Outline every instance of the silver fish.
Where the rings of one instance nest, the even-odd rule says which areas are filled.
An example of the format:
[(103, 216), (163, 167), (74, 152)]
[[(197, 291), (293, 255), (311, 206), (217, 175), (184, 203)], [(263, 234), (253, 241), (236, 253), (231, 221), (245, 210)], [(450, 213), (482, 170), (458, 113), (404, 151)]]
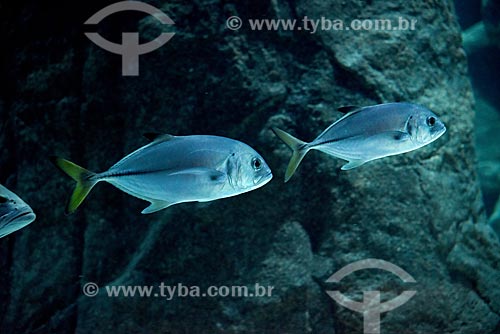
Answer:
[(389, 103), (364, 107), (343, 107), (338, 110), (347, 114), (345, 115), (322, 132), (316, 139), (309, 143), (304, 142), (277, 128), (273, 128), (274, 133), (292, 149), (293, 153), (285, 174), (285, 183), (289, 180), (307, 152), (311, 150), (317, 150), (348, 161), (341, 169), (346, 170), (356, 168), (369, 161), (414, 150), (433, 142), (445, 133), (446, 128), (442, 121), (432, 112), (423, 106), (409, 103)]
[(104, 181), (133, 196), (151, 202), (149, 206), (142, 211), (143, 214), (152, 213), (178, 203), (189, 202), (206, 202), (237, 195), (259, 188), (271, 180), (272, 172), (262, 157), (251, 147), (241, 142), (224, 137), (200, 135), (186, 136), (179, 136), (151, 134), (147, 136), (152, 142), (128, 155), (119, 161), (108, 170), (101, 173), (93, 173), (65, 159), (52, 157), (53, 163), (77, 182), (75, 189), (69, 201), (66, 212), (71, 213), (77, 209), (97, 182)]
[(0, 238), (4, 237), (22, 228), (31, 223), (35, 220), (36, 216), (29, 205), (24, 202), (20, 197), (0, 184)]

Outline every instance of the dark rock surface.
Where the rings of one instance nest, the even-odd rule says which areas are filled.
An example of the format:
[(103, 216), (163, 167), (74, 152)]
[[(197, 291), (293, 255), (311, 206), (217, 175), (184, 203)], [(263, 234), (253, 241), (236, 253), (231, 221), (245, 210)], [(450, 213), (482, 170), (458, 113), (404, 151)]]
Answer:
[(494, 208), (493, 212), (489, 218), (489, 223), (498, 235), (500, 235), (500, 196)]
[(482, 9), (483, 20), (485, 25), (485, 29), (487, 33), (489, 38), (496, 46), (500, 47), (500, 2), (497, 0), (483, 0), (482, 3), (483, 4)]
[(500, 194), (500, 151), (498, 147), (500, 136), (500, 109), (495, 108), (495, 106), (483, 97), (480, 91), (476, 91), (476, 106), (477, 114), (475, 124), (478, 165), (478, 171), (483, 197), (488, 215), (492, 213), (496, 202)]
[(476, 103), (475, 107), (476, 111), (475, 125), (478, 166), (478, 173), (487, 215), (492, 214), (496, 202), (500, 194), (500, 152), (498, 148), (500, 124), (500, 96), (498, 92), (500, 88), (500, 64), (498, 60), (500, 56), (500, 33), (500, 2), (495, 0), (482, 0), (482, 20), (477, 20), (478, 22), (464, 31), (462, 35), (464, 48), (467, 54), (469, 71)]
[[(338, 306), (326, 294), (326, 278), (345, 265), (366, 258), (381, 258), (400, 266), (416, 278), (417, 295), (402, 307), (381, 316), (383, 333), (440, 333), (481, 334), (498, 332), (500, 308), (500, 244), (486, 221), (476, 174), (473, 127), (474, 107), (459, 30), (450, 1), (261, 1), (226, 3), (200, 0), (189, 3), (151, 1), (175, 20), (176, 35), (165, 47), (142, 57), (139, 78), (121, 78), (119, 57), (98, 48), (83, 36), (83, 22), (105, 4), (101, 2), (71, 2), (48, 8), (36, 1), (12, 5), (0, 0), (2, 28), (7, 32), (8, 51), (2, 54), (2, 83), (0, 112), (11, 124), (0, 136), (2, 145), (1, 172), (16, 175), (16, 191), (33, 207), (39, 219), (27, 228), (0, 241), (1, 284), (0, 333), (360, 333), (363, 316)], [(99, 172), (147, 141), (140, 135), (151, 130), (179, 134), (217, 134), (241, 140), (258, 149), (272, 168), (276, 179), (258, 191), (204, 205), (186, 203), (147, 217), (139, 213), (146, 204), (107, 185), (99, 185), (76, 215), (64, 216), (64, 204), (71, 189), (69, 180), (50, 165), (47, 157), (55, 153)], [(342, 105), (365, 105), (390, 101), (411, 101), (424, 104), (436, 112), (448, 126), (448, 132), (436, 142), (416, 152), (376, 161), (349, 172), (340, 172), (341, 161), (318, 153), (309, 154), (290, 183), (281, 183), (290, 153), (269, 129), (275, 125), (309, 141), (340, 115), (333, 110)], [(247, 18), (337, 18), (347, 20), (376, 17), (418, 19), (416, 31), (366, 31), (280, 32), (252, 31), (246, 26), (237, 32), (225, 29), (225, 19), (233, 14)], [(261, 284), (275, 286), (272, 298), (110, 298), (105, 295), (104, 285), (156, 285), (209, 286)], [(388, 274), (364, 273), (342, 284), (342, 291), (382, 290), (389, 300), (407, 287)], [(155, 37), (159, 29), (153, 18), (142, 18), (139, 27), (146, 39)], [(126, 20), (117, 25), (103, 24), (99, 31), (118, 40)], [(89, 281), (101, 285), (101, 292), (95, 298), (84, 297), (80, 288)]]
[[(468, 25), (464, 27), (464, 21), (462, 24), (465, 30), (463, 34), (464, 46), (468, 54), (478, 52), (485, 48), (489, 47), (494, 50), (500, 48), (500, 1), (496, 0), (483, 0), (481, 8), (481, 19), (478, 18), (473, 25)], [(470, 11), (467, 15), (471, 15)], [(474, 4), (479, 7), (477, 3)]]

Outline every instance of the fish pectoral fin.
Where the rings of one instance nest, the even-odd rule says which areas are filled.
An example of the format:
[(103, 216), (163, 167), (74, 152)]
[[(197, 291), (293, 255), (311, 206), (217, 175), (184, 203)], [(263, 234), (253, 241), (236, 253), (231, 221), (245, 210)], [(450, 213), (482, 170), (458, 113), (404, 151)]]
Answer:
[(215, 169), (206, 168), (200, 167), (196, 167), (198, 168), (193, 168), (176, 171), (168, 175), (171, 176), (184, 176), (189, 177), (206, 178), (209, 182), (220, 183), (225, 182), (228, 176), (224, 173)]
[(341, 167), (341, 170), (348, 170), (353, 169), (362, 165), (368, 161), (364, 160), (352, 160), (348, 162), (348, 163)]
[(392, 139), (394, 139), (398, 141), (404, 141), (410, 139), (411, 135), (407, 132), (398, 131), (394, 131), (389, 134), (394, 138)]
[(174, 204), (176, 204), (175, 202), (161, 201), (159, 200), (155, 200), (150, 202), (152, 203), (141, 212), (143, 214), (148, 214), (156, 212), (166, 208)]

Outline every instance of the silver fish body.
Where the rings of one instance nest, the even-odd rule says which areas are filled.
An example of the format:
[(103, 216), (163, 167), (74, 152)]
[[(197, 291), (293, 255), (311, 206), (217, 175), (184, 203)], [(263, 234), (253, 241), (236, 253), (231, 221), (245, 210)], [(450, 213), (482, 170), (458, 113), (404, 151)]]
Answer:
[[(104, 181), (131, 195), (152, 203), (141, 213), (151, 213), (162, 209), (174, 204), (194, 201), (205, 202), (237, 195), (259, 188), (271, 180), (272, 176), (271, 170), (259, 154), (249, 146), (241, 142), (224, 137), (200, 135), (183, 136), (159, 135), (149, 144), (133, 152), (119, 161), (108, 170), (102, 173), (82, 172), (80, 167), (80, 174), (74, 173), (75, 165), (57, 157), (54, 161), (57, 166), (79, 182), (68, 206), (68, 212), (73, 212), (96, 183)], [(79, 183), (83, 191), (79, 193)]]
[(432, 142), (445, 133), (446, 128), (442, 121), (431, 111), (420, 105), (408, 103), (389, 103), (359, 108), (350, 107), (338, 109), (348, 111), (346, 115), (331, 125), (319, 135), (316, 139), (309, 143), (302, 142), (283, 131), (275, 128), (273, 130), (294, 152), (286, 172), (285, 181), (290, 179), (301, 160), (309, 150), (317, 150), (348, 161), (341, 169), (346, 170), (355, 168), (369, 161), (393, 155), (404, 153), (415, 150)]
[(30, 206), (24, 202), (21, 198), (0, 184), (0, 238), (4, 237), (20, 229), (33, 222), (37, 218)]

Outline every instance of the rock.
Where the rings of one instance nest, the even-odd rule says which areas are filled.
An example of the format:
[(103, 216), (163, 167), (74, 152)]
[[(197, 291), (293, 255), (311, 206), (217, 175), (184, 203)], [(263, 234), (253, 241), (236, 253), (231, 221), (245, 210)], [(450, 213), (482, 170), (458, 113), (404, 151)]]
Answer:
[(500, 3), (495, 0), (482, 0), (482, 12), (485, 29), (489, 39), (493, 42), (491, 43), (500, 48)]
[(478, 162), (478, 171), (481, 188), (486, 209), (488, 214), (492, 212), (497, 199), (500, 195), (500, 153), (498, 149), (499, 136), (500, 132), (500, 112), (482, 96), (480, 92), (476, 92), (476, 108), (477, 112), (475, 120), (477, 154)]
[(500, 235), (500, 196), (496, 204), (492, 214), (491, 215), (489, 219), (489, 223), (498, 235)]
[[(151, 2), (174, 19), (176, 36), (161, 49), (140, 57), (140, 77), (121, 78), (121, 58), (95, 46), (82, 35), (82, 23), (103, 5), (97, 2), (66, 3), (57, 11), (43, 11), (42, 3), (18, 4), (0, 12), (10, 46), (3, 57), (10, 62), (3, 75), (13, 86), (0, 94), (1, 110), (16, 121), (1, 141), (15, 148), (15, 164), (11, 165), (19, 187), (37, 214), (37, 222), (1, 241), (0, 267), (3, 273), (0, 332), (5, 333), (240, 333), (360, 333), (363, 316), (341, 307), (326, 295), (328, 277), (348, 263), (367, 258), (381, 258), (401, 267), (415, 278), (417, 295), (405, 305), (382, 316), (382, 332), (482, 334), (498, 330), (500, 307), (497, 302), (500, 246), (486, 220), (475, 167), (473, 132), (473, 99), (459, 33), (451, 2), (393, 1), (301, 1), (289, 2), (263, 1), (223, 5), (209, 1), (197, 0), (190, 4)], [(72, 183), (45, 159), (55, 153), (96, 171), (103, 170), (134, 149), (147, 143), (140, 134), (155, 131), (177, 134), (217, 134), (241, 140), (258, 149), (272, 168), (276, 179), (258, 191), (206, 204), (186, 203), (152, 215), (140, 215), (145, 203), (105, 185), (98, 185), (79, 211), (69, 218), (62, 213)], [(391, 101), (411, 101), (426, 105), (441, 117), (450, 130), (438, 141), (415, 152), (374, 161), (350, 172), (340, 172), (341, 160), (317, 153), (308, 155), (289, 184), (281, 182), (291, 152), (271, 133), (270, 126), (278, 126), (308, 141), (341, 115), (334, 110), (341, 105), (364, 105)], [(247, 25), (237, 32), (226, 29), (223, 22), (231, 15), (240, 15), (243, 19), (281, 16), (319, 18), (326, 15), (348, 21), (368, 17), (418, 19), (415, 31), (298, 31), (292, 32), (252, 31)], [(155, 294), (160, 285), (198, 287), (204, 292), (211, 286), (274, 286), (272, 297), (223, 297), (108, 297), (106, 287), (122, 285), (152, 287)], [(360, 272), (340, 286), (354, 298), (360, 298), (361, 291), (380, 290), (387, 299), (408, 288), (390, 273)], [(154, 37), (156, 28), (147, 17), (138, 23), (143, 36)], [(82, 287), (91, 281), (100, 286), (99, 294), (94, 298), (83, 295)], [(110, 37), (122, 32), (115, 25), (103, 24), (102, 33)], [(71, 11), (76, 16), (61, 15)]]
[(465, 30), (462, 35), (464, 47), (467, 53), (470, 54), (483, 51), (487, 47), (500, 47), (500, 3), (496, 0), (482, 0), (482, 21), (478, 22)]
[[(498, 238), (489, 225), (481, 224), (474, 224), (470, 222), (463, 224), (456, 244), (448, 255), (448, 260), (450, 264), (450, 269), (459, 273), (463, 274), (465, 279), (475, 283), (474, 288), (477, 294), (491, 310), (497, 310), (500, 306), (500, 290), (498, 289), (500, 274), (496, 267), (500, 259), (500, 255), (497, 250), (500, 245)], [(498, 322), (498, 318), (493, 316), (490, 312), (486, 312), (487, 317), (483, 323), (489, 322), (493, 326)]]
[(478, 162), (478, 171), (482, 194), (487, 214), (491, 214), (500, 192), (500, 155), (498, 149), (498, 141), (500, 126), (500, 100), (498, 96), (498, 86), (496, 82), (497, 74), (499, 70), (498, 59), (500, 49), (494, 46), (500, 41), (495, 40), (494, 26), (498, 24), (500, 17), (498, 10), (498, 1), (483, 1), (483, 20), (463, 32), (463, 43), (468, 56), (469, 72), (476, 101), (475, 133)]
[(474, 53), (491, 45), (492, 41), (488, 35), (484, 22), (480, 21), (472, 26), (465, 30), (462, 35), (464, 48), (467, 53), (470, 54)]

